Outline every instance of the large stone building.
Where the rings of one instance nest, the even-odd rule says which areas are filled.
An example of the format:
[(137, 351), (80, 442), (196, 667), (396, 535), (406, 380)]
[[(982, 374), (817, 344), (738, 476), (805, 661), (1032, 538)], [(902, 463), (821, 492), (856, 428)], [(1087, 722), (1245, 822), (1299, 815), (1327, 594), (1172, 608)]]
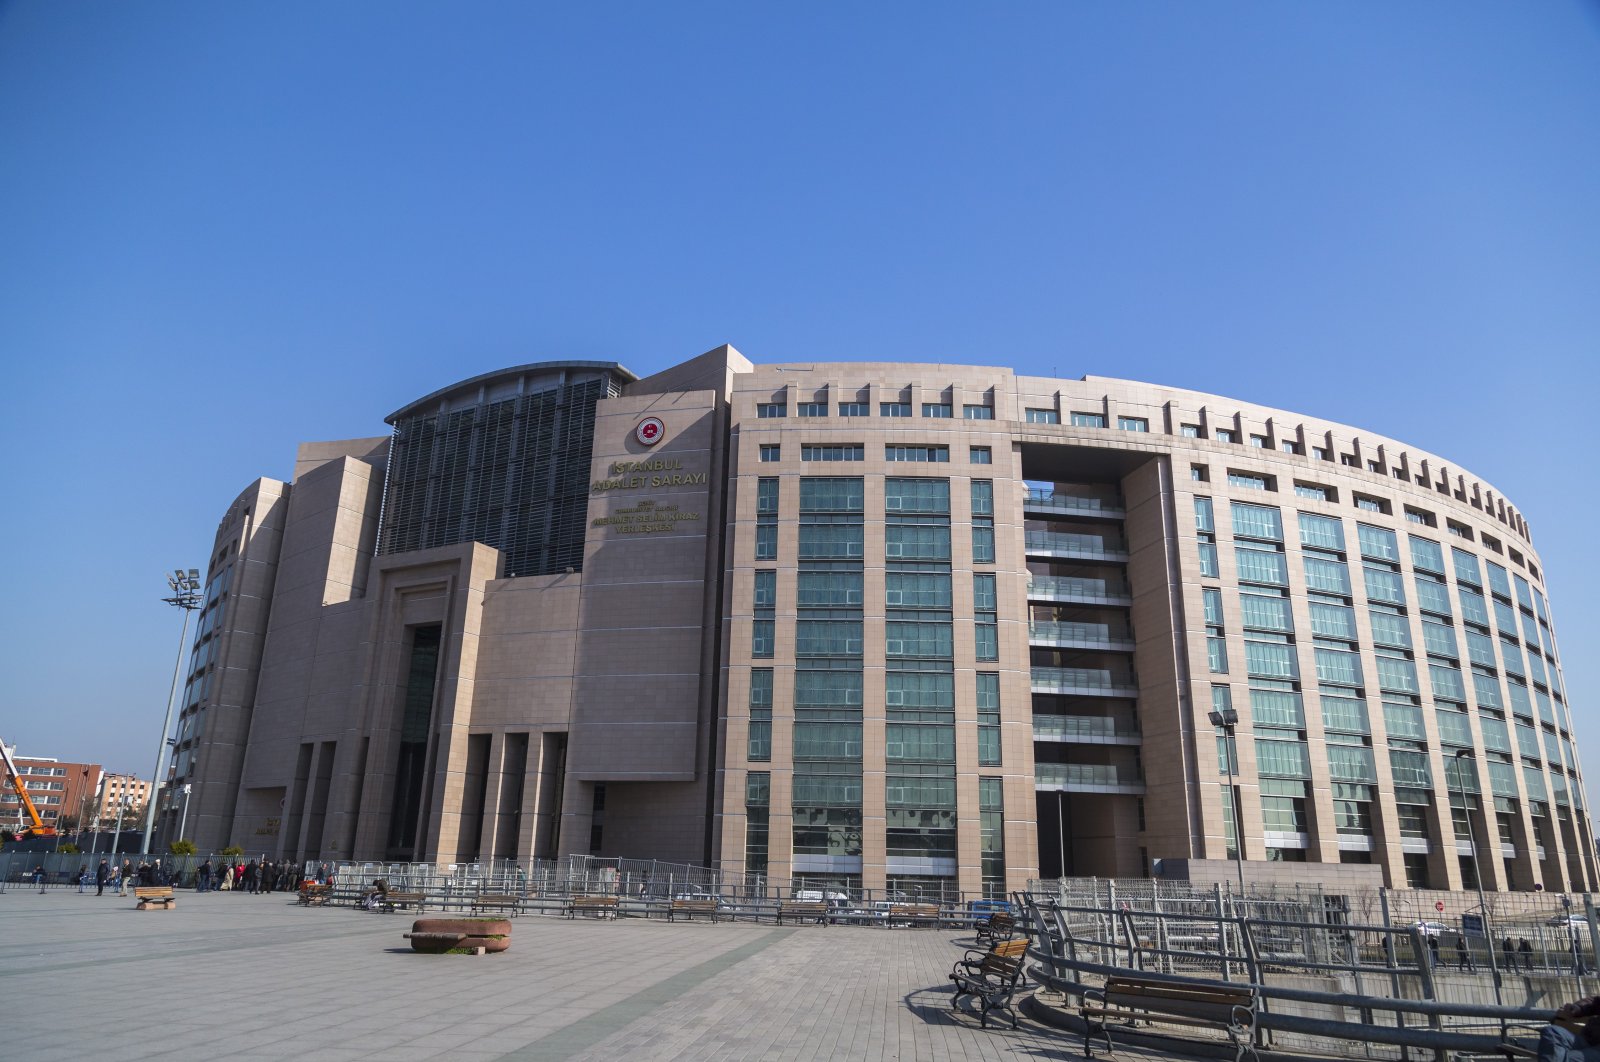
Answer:
[[(1595, 887), (1594, 849), (1540, 562), (1521, 513), (1489, 485), (1437, 455), (1351, 427), (1211, 395), (1110, 379), (1052, 380), (969, 366), (840, 363), (755, 366), (727, 346), (642, 380), (615, 363), (528, 364), (460, 382), (390, 415), (391, 436), (302, 446), (292, 481), (256, 480), (230, 507), (217, 534), (169, 785), (194, 784), (188, 834), (204, 847), (234, 843), (288, 858), (464, 861), (593, 853), (708, 863), (782, 887), (798, 880), (904, 891), (1002, 891), (1041, 874), (1221, 878), (1243, 858), (1252, 877), (1514, 889)], [(1209, 720), (1237, 712), (1234, 740)]]

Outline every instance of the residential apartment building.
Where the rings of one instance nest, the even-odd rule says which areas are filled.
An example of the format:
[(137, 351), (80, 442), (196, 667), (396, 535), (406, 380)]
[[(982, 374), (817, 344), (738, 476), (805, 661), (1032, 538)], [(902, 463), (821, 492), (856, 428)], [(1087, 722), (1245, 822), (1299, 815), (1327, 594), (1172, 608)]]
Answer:
[[(51, 758), (17, 756), (13, 750), (13, 757), (30, 799), (44, 824), (64, 831), (77, 828), (80, 822), (86, 824), (93, 815), (95, 798), (102, 774), (100, 764), (66, 762)], [(11, 829), (28, 825), (25, 810), (9, 779), (0, 786), (0, 827)]]
[[(929, 893), (1001, 893), (1042, 874), (1224, 878), (1241, 859), (1255, 879), (1510, 889), (1595, 887), (1594, 849), (1544, 575), (1523, 514), (1490, 485), (1432, 452), (1336, 423), (1202, 393), (1097, 377), (1054, 381), (987, 367), (877, 363), (755, 365), (727, 346), (641, 380), (616, 363), (568, 362), (521, 366), (452, 384), (390, 415), (390, 436), (302, 446), (292, 480), (256, 480), (228, 509), (217, 536), (167, 792), (192, 783), (188, 834), (204, 847), (236, 843), (289, 858), (465, 861), (588, 852), (716, 864), (732, 877)], [(182, 800), (162, 799), (168, 831)]]

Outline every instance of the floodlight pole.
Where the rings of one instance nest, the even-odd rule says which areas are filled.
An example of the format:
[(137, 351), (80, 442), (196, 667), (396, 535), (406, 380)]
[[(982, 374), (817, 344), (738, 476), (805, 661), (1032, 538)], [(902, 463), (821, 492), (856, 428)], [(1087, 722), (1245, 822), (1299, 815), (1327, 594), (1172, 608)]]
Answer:
[(1208, 718), (1212, 725), (1223, 729), (1227, 738), (1226, 759), (1230, 812), (1235, 834), (1234, 854), (1239, 883), (1241, 902), (1245, 892), (1245, 883), (1243, 867), (1243, 847), (1242, 808), (1236, 794), (1233, 764), (1237, 749), (1235, 731), (1238, 721), (1238, 711), (1232, 707), (1210, 712)]
[(173, 706), (182, 672), (187, 644), (187, 629), (192, 612), (200, 608), (202, 604), (198, 569), (177, 569), (167, 577), (174, 596), (161, 600), (184, 610), (184, 618), (172, 683), (160, 738), (154, 777), (152, 781), (150, 798), (147, 803), (144, 832), (140, 852), (141, 856), (149, 854), (157, 796), (160, 791), (167, 746), (167, 736), (171, 723)]

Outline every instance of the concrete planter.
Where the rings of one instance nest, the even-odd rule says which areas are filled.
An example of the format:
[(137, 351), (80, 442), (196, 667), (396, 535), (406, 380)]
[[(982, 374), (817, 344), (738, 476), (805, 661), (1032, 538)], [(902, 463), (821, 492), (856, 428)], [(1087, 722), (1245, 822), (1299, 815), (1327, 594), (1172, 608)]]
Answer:
[(414, 921), (411, 931), (403, 936), (410, 940), (413, 951), (434, 954), (479, 954), (506, 951), (509, 947), (512, 928), (510, 920), (487, 918), (422, 918)]

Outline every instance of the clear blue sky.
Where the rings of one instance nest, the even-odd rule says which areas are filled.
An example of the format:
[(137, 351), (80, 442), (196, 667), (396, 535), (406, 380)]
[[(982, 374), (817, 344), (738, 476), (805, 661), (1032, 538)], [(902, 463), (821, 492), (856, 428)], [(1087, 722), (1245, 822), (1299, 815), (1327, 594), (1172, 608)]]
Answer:
[(0, 353), (7, 383), (0, 545), (10, 566), (0, 674), (0, 736), (28, 752), (150, 774), (181, 618), (161, 601), (166, 569), (204, 565), (218, 518), (255, 476), (288, 477), (299, 441), (383, 434), (382, 416), (441, 385), (484, 371), (547, 357), (615, 359), (644, 374), (728, 341), (757, 361), (870, 359), (995, 364), (1044, 375), (1104, 374), (1203, 389), (1366, 427), (1443, 454), (1499, 487), (1528, 514), (1551, 584), (1560, 645), (1592, 776), (1600, 770), (1600, 578), (1594, 399), (1600, 315), (1600, 7), (1568, 2), (827, 4), (228, 3), (0, 3)]

